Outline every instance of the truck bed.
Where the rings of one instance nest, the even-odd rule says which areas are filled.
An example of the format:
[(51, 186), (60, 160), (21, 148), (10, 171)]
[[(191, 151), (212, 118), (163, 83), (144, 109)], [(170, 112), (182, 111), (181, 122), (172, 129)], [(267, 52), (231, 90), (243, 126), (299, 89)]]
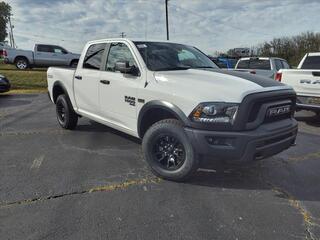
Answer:
[[(54, 83), (58, 81), (62, 83), (65, 87), (68, 93), (69, 93), (69, 97), (72, 103), (74, 103), (73, 88), (73, 80), (76, 68), (66, 67), (49, 67), (47, 71), (48, 87), (48, 91), (51, 92), (52, 92), (53, 86)], [(53, 101), (53, 96), (50, 96)]]

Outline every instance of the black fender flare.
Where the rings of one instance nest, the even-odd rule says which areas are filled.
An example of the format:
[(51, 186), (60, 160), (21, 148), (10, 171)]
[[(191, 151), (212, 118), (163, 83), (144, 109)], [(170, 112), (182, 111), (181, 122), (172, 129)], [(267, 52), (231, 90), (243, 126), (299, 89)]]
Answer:
[(68, 92), (66, 88), (62, 82), (58, 80), (59, 81), (54, 82), (52, 89), (52, 98), (55, 104), (56, 100), (55, 98), (54, 100), (54, 95), (53, 95), (55, 87), (61, 87), (64, 93), (69, 99), (70, 101), (70, 98), (68, 94)]
[(160, 109), (165, 110), (171, 113), (172, 114), (186, 126), (190, 126), (190, 121), (188, 118), (180, 108), (173, 104), (169, 102), (160, 100), (153, 100), (148, 102), (142, 107), (142, 108), (139, 113), (137, 124), (139, 125), (137, 127), (138, 131), (138, 135), (141, 136), (142, 132), (142, 121), (145, 115), (149, 110), (154, 109)]

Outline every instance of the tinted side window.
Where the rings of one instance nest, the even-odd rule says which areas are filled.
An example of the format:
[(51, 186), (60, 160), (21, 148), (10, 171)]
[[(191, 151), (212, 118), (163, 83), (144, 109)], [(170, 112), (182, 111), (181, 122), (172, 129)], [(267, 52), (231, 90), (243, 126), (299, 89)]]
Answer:
[(278, 59), (273, 60), (275, 61), (276, 70), (278, 71), (283, 68), (282, 62)]
[(271, 70), (270, 60), (253, 59), (250, 60), (249, 69), (269, 70)]
[(53, 53), (54, 51), (53, 52), (53, 47), (48, 45), (38, 45), (37, 47), (37, 51), (40, 52), (48, 52)]
[(67, 53), (67, 51), (61, 47), (57, 46), (53, 46), (53, 52), (56, 53)]
[(302, 69), (320, 69), (320, 56), (308, 56), (305, 60), (301, 68)]
[(123, 43), (112, 43), (110, 47), (106, 67), (106, 71), (110, 71), (115, 72), (115, 66), (116, 62), (121, 61), (121, 62), (126, 61), (130, 62), (129, 63), (129, 66), (137, 66), (135, 62), (134, 58), (129, 48)]
[(290, 69), (290, 66), (286, 61), (282, 61), (283, 68), (286, 69)]
[(102, 59), (106, 44), (104, 43), (100, 43), (102, 44), (94, 44), (89, 47), (86, 54), (84, 59), (83, 68), (99, 70), (100, 68)]
[(245, 69), (249, 68), (249, 60), (240, 60), (237, 66), (238, 69)]

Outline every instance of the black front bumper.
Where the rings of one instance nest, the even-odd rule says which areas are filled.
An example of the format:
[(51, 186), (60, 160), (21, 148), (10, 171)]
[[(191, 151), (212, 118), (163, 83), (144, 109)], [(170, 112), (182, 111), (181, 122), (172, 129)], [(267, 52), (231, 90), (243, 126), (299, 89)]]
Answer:
[(229, 132), (225, 131), (215, 131), (201, 130), (189, 128), (185, 128), (186, 132), (194, 147), (197, 153), (204, 155), (210, 155), (218, 159), (220, 159), (234, 162), (251, 161), (257, 159), (262, 159), (276, 154), (288, 148), (295, 143), (295, 141), (298, 129), (298, 123), (293, 119), (288, 119), (280, 121), (264, 124), (254, 130), (246, 131)]

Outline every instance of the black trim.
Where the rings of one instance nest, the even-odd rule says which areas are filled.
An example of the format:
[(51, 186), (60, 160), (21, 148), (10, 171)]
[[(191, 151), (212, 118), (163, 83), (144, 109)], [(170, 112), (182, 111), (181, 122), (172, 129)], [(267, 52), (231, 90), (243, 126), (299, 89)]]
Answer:
[(295, 142), (298, 129), (298, 124), (296, 120), (292, 119), (287, 119), (273, 123), (265, 124), (254, 130), (244, 131), (218, 131), (198, 130), (190, 128), (185, 128), (188, 137), (198, 154), (203, 154), (213, 156), (217, 159), (226, 160), (234, 163), (237, 162), (242, 162), (262, 159), (276, 154), (292, 146)]
[(280, 86), (284, 86), (284, 84), (278, 81), (272, 80), (274, 79), (269, 78), (254, 74), (238, 71), (229, 70), (213, 69), (204, 69), (202, 70), (209, 71), (229, 75), (236, 77), (242, 78), (243, 79), (254, 83), (259, 85), (263, 87), (269, 87)]
[(181, 109), (180, 109), (175, 105), (165, 101), (158, 100), (154, 100), (145, 104), (142, 108), (139, 113), (138, 120), (138, 135), (141, 136), (142, 134), (142, 128), (141, 123), (147, 111), (153, 109), (159, 109), (166, 110), (171, 113), (185, 125), (185, 126), (190, 127), (190, 121)]

